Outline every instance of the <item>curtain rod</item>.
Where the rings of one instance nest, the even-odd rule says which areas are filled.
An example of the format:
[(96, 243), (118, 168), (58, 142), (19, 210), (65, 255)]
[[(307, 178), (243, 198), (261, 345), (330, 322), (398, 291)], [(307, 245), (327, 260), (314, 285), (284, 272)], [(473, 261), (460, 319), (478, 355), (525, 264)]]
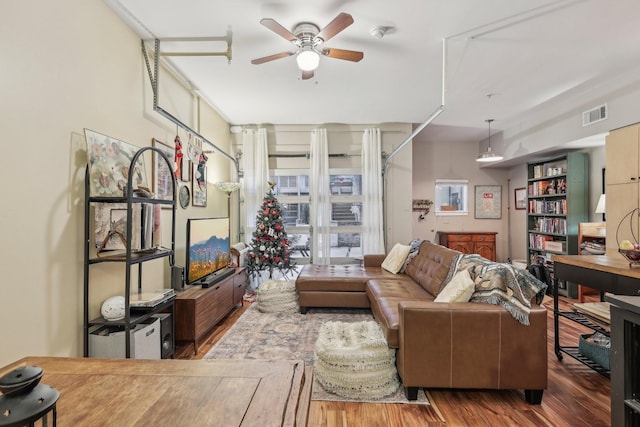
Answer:
[[(310, 153), (306, 153), (302, 154), (269, 154), (268, 157), (271, 158), (310, 158)], [(360, 157), (362, 154), (353, 154), (339, 153), (334, 154), (328, 154), (328, 157), (346, 158), (353, 157)]]
[[(267, 129), (267, 133), (302, 133), (307, 134), (312, 132), (314, 130), (271, 130)], [(337, 130), (325, 129), (331, 133), (363, 133), (365, 130)], [(383, 131), (381, 130), (382, 133), (399, 133), (406, 134), (406, 131), (396, 130), (389, 130)], [(258, 130), (258, 128), (252, 128), (243, 128), (243, 130)]]

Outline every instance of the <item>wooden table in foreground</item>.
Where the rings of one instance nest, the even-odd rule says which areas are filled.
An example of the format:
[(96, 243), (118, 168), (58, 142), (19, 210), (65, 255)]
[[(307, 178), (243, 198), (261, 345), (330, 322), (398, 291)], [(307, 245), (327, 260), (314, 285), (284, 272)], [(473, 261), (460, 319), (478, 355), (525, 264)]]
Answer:
[(288, 360), (155, 360), (27, 357), (0, 369), (0, 377), (19, 366), (34, 365), (45, 370), (41, 383), (50, 385), (60, 392), (57, 408), (58, 426), (199, 426), (305, 426), (311, 397), (312, 368), (305, 368), (304, 361)]

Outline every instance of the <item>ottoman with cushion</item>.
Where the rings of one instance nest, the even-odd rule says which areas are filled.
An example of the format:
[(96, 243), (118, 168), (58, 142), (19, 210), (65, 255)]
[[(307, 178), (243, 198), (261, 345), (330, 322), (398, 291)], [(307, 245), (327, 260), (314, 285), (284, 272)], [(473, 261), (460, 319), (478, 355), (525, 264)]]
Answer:
[(257, 292), (256, 300), (259, 311), (266, 313), (273, 313), (296, 312), (298, 309), (297, 298), (295, 290), (295, 281), (268, 280), (261, 284)]
[[(384, 278), (394, 279), (395, 275), (383, 269), (378, 262), (376, 267), (368, 266), (366, 262), (364, 266), (356, 265), (305, 265), (296, 280), (296, 290), (301, 313), (306, 313), (308, 307), (336, 307), (369, 308), (370, 303), (366, 293), (366, 285), (369, 279)], [(378, 260), (378, 256), (369, 259)]]
[(321, 327), (316, 344), (316, 357), (314, 369), (314, 376), (326, 391), (345, 397), (361, 399), (372, 398), (380, 398), (395, 392), (399, 385), (395, 363), (395, 351), (389, 348), (380, 327), (376, 321), (352, 322), (325, 322)]

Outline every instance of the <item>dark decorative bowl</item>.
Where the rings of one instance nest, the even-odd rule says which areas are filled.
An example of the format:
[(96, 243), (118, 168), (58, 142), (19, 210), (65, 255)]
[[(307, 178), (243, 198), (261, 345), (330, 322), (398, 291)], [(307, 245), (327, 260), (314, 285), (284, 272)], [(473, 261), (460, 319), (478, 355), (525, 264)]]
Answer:
[(632, 264), (640, 263), (640, 250), (636, 249), (630, 250), (625, 250), (619, 249), (619, 252)]

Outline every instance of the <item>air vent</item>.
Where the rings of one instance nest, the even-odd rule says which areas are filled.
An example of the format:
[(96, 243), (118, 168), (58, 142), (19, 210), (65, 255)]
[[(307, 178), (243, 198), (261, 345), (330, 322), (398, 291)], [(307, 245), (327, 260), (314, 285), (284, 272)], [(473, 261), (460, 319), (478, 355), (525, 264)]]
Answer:
[(586, 111), (582, 113), (583, 120), (583, 127), (591, 125), (597, 122), (599, 122), (608, 118), (608, 112), (607, 103), (600, 106)]

